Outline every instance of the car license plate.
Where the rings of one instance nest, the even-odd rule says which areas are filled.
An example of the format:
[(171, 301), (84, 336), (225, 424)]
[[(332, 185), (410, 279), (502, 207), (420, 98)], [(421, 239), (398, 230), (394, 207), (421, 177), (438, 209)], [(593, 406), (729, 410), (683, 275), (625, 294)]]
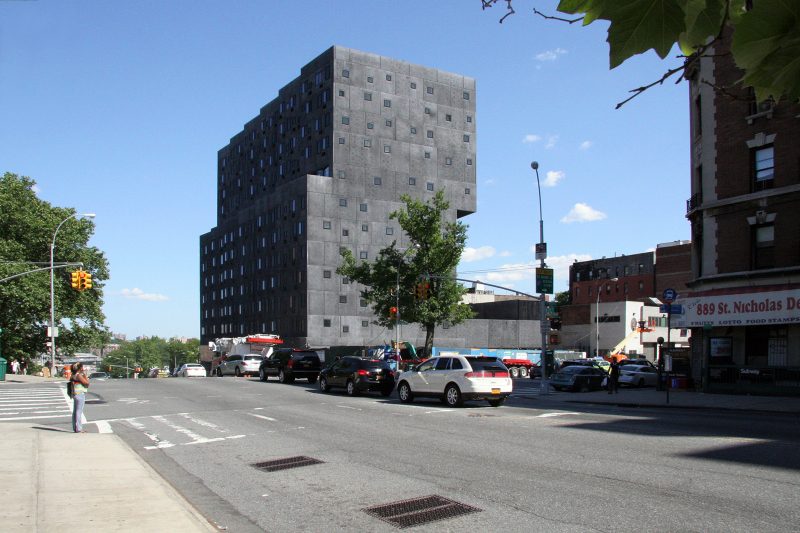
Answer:
[(494, 394), (500, 394), (500, 388), (492, 388), (491, 393)]

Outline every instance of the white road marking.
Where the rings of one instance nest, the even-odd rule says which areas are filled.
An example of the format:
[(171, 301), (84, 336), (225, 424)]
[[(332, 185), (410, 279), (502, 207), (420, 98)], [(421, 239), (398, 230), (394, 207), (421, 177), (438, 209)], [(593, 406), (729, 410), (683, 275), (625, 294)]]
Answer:
[(189, 413), (179, 413), (178, 415), (183, 417), (193, 422), (198, 425), (217, 431), (221, 433), (228, 433), (228, 430), (222, 429), (217, 425), (213, 423), (196, 418), (192, 417)]
[(251, 416), (262, 419), (275, 422), (277, 420), (273, 418), (262, 415), (260, 415), (252, 413), (246, 413), (250, 416)]
[(143, 448), (147, 449), (156, 449), (173, 447), (175, 445), (165, 440), (161, 440), (158, 436), (147, 431), (144, 425), (139, 423), (135, 421), (132, 417), (131, 419), (125, 419), (126, 423), (127, 422), (136, 429), (143, 433), (148, 438), (155, 443), (155, 446), (147, 446)]
[(363, 409), (354, 407), (342, 405), (337, 405), (337, 407), (354, 410), (361, 411)]
[(538, 415), (536, 416), (539, 418), (545, 418), (561, 416), (570, 415), (577, 415), (580, 413), (572, 412), (555, 412), (553, 413), (546, 413)]
[(1, 419), (4, 421), (25, 420), (32, 419), (55, 418), (71, 417), (71, 414), (66, 414), (64, 415), (57, 415), (35, 416), (12, 417)]

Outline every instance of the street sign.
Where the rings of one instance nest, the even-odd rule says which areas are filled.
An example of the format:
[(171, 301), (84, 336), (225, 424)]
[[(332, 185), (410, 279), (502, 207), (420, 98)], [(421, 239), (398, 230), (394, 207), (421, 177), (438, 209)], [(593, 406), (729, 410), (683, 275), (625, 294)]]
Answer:
[(547, 257), (547, 243), (535, 243), (535, 260), (545, 260)]
[(683, 306), (680, 304), (662, 304), (659, 309), (661, 313), (679, 314), (683, 314)]
[(677, 292), (673, 289), (672, 288), (668, 288), (663, 291), (663, 299), (666, 303), (670, 303), (674, 301), (678, 296)]
[(536, 268), (536, 292), (543, 294), (553, 294), (553, 287), (554, 273), (553, 269), (545, 268)]
[(49, 338), (54, 337), (58, 337), (59, 335), (59, 328), (57, 327), (52, 327), (52, 328), (48, 326), (47, 329), (47, 333), (46, 337)]

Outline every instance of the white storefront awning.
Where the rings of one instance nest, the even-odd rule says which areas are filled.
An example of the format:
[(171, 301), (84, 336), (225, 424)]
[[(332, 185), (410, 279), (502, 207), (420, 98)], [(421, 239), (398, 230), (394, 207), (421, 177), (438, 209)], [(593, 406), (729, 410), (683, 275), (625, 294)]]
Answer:
[(671, 314), (671, 326), (676, 327), (692, 327), (741, 326), (787, 324), (800, 324), (800, 290), (789, 290), (767, 291), (762, 290), (745, 288), (739, 293), (726, 292), (721, 294), (694, 296), (679, 299), (674, 303), (682, 305), (682, 314)]

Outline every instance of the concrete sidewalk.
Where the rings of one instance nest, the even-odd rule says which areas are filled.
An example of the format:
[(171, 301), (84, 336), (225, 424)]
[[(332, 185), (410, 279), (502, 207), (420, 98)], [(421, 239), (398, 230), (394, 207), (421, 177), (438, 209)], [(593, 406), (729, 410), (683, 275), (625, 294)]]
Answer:
[(787, 397), (713, 394), (682, 390), (669, 390), (669, 401), (667, 401), (667, 391), (657, 391), (653, 388), (634, 389), (622, 388), (618, 394), (609, 394), (605, 390), (582, 393), (578, 392), (554, 392), (544, 396), (520, 395), (528, 399), (533, 399), (554, 404), (584, 404), (663, 408), (696, 409), (719, 411), (732, 411), (756, 413), (776, 413), (800, 415), (800, 397)]
[[(218, 531), (177, 492), (115, 434), (84, 433), (79, 434), (33, 423), (2, 423), (0, 427), (2, 434), (0, 441), (0, 502), (0, 529), (5, 532), (61, 532), (106, 531), (135, 532), (146, 531), (206, 532)], [(5, 383), (23, 383), (56, 381), (61, 379), (11, 375)]]

